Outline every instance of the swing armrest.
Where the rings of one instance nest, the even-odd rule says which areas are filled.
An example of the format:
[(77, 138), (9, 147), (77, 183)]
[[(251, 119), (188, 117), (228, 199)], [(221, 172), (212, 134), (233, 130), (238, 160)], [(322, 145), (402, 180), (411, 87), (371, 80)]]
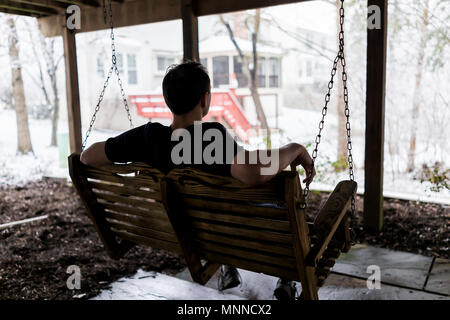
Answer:
[(346, 214), (352, 198), (357, 189), (357, 183), (353, 181), (340, 181), (320, 211), (315, 219), (313, 227), (317, 240), (308, 255), (306, 260), (308, 265), (315, 266), (329, 244)]

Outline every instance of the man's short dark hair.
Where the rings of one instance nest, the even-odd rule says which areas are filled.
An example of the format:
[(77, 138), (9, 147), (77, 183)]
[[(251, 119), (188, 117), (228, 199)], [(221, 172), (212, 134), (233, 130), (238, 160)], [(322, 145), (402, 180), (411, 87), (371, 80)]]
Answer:
[(199, 102), (203, 94), (210, 91), (210, 78), (205, 68), (200, 63), (192, 61), (186, 61), (179, 64), (170, 66), (163, 80), (162, 87), (166, 104), (173, 113), (178, 115), (190, 112)]

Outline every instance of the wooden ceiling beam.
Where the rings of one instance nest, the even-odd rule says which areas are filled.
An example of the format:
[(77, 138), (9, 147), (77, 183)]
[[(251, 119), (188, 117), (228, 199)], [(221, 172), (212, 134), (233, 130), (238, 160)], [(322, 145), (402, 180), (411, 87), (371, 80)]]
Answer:
[(42, 15), (37, 13), (13, 9), (8, 8), (0, 7), (0, 12), (8, 14), (26, 16), (39, 18), (40, 17), (42, 17)]
[[(114, 22), (114, 27), (119, 27), (130, 26), (149, 23), (181, 19), (181, 0), (132, 0), (134, 1), (113, 2)], [(214, 14), (253, 9), (263, 7), (285, 4), (303, 2), (312, 0), (223, 0), (219, 1), (207, 0), (197, 0), (194, 2), (196, 7), (195, 14), (198, 16), (210, 15)], [(81, 12), (81, 29), (76, 32), (88, 32), (109, 28), (104, 23), (102, 8), (85, 7)], [(65, 25), (65, 20), (63, 15), (57, 15), (39, 19), (39, 25), (44, 35), (49, 37), (61, 35), (62, 29)]]
[(57, 2), (64, 3), (68, 5), (74, 4), (78, 5), (82, 5), (92, 7), (97, 7), (97, 8), (101, 6), (100, 0), (53, 0), (53, 2)]
[(52, 8), (45, 7), (32, 4), (22, 3), (9, 0), (0, 0), (0, 8), (2, 8), (21, 11), (25, 12), (34, 13), (41, 15), (51, 15), (58, 14), (58, 11)]
[(252, 9), (261, 8), (280, 5), (310, 1), (312, 0), (231, 0), (221, 1), (201, 0), (197, 0), (197, 15), (200, 16), (216, 14), (238, 11), (248, 10)]
[(62, 10), (67, 8), (68, 4), (66, 3), (61, 2), (52, 0), (13, 0), (13, 2), (24, 3), (29, 4), (33, 4), (37, 6), (41, 6), (50, 8)]

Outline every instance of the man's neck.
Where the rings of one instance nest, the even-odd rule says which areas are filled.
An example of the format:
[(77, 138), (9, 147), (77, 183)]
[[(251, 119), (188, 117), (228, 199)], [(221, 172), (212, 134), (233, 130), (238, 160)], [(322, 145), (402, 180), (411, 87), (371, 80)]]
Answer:
[(186, 128), (192, 125), (194, 125), (194, 122), (198, 121), (202, 121), (202, 112), (201, 108), (195, 108), (195, 109), (188, 113), (183, 115), (174, 115), (174, 117), (173, 121), (171, 125), (172, 130), (174, 130), (182, 128)]

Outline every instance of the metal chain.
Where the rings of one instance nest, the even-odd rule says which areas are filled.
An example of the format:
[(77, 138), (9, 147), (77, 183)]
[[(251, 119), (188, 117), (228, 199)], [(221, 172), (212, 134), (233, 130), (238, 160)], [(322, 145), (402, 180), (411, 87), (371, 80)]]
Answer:
[[(351, 181), (354, 181), (354, 168), (352, 152), (351, 128), (350, 123), (350, 115), (348, 95), (346, 64), (344, 49), (344, 20), (345, 14), (343, 4), (344, 0), (341, 0), (340, 17), (340, 25), (339, 42), (339, 46), (341, 57), (340, 59), (342, 68), (343, 95), (345, 107), (344, 109), (344, 113), (346, 117), (347, 148), (348, 163), (349, 167), (349, 177)], [(356, 235), (355, 231), (356, 215), (356, 207), (355, 194), (352, 194), (351, 205), (350, 227), (351, 235), (351, 242), (354, 243)]]
[[(337, 71), (337, 66), (340, 58), (339, 53), (334, 60), (332, 69), (331, 74), (331, 79), (328, 84), (328, 90), (325, 96), (325, 102), (324, 106), (322, 110), (322, 117), (319, 123), (319, 131), (315, 139), (315, 146), (312, 154), (313, 168), (318, 154), (318, 147), (321, 141), (321, 135), (324, 128), (324, 121), (327, 114), (329, 101), (331, 96), (331, 91), (334, 85), (334, 77)], [(303, 196), (303, 200), (300, 205), (302, 209), (306, 209), (307, 205), (306, 201), (310, 190), (309, 185), (306, 185)]]
[[(107, 76), (100, 94), (92, 117), (84, 140), (82, 146), (81, 150), (84, 151), (87, 141), (88, 137), (89, 137), (96, 119), (97, 114), (100, 108), (101, 103), (103, 99), (105, 91), (109, 83), (109, 80), (111, 76), (113, 71), (114, 71), (117, 77), (120, 90), (121, 97), (124, 105), (131, 128), (133, 127), (133, 124), (128, 103), (121, 79), (119, 70), (117, 66), (117, 59), (115, 45), (115, 40), (113, 23), (112, 6), (112, 1), (108, 0), (109, 9), (110, 27), (111, 49), (111, 58), (112, 64), (108, 72)], [(105, 0), (103, 2), (103, 9), (105, 24), (107, 20), (107, 10)]]
[[(348, 99), (348, 92), (347, 81), (346, 64), (344, 50), (344, 23), (345, 17), (344, 4), (344, 0), (340, 0), (341, 4), (339, 11), (340, 19), (339, 46), (339, 50), (337, 55), (333, 62), (333, 66), (331, 72), (331, 78), (328, 84), (328, 89), (325, 98), (325, 103), (322, 112), (322, 117), (319, 123), (319, 131), (315, 140), (315, 146), (312, 155), (313, 166), (314, 166), (318, 153), (318, 147), (321, 141), (321, 135), (324, 128), (324, 121), (327, 114), (328, 106), (330, 99), (331, 91), (334, 85), (334, 77), (337, 71), (337, 66), (340, 60), (342, 68), (342, 79), (344, 91), (344, 95), (343, 95), (345, 106), (344, 112), (346, 117), (347, 146), (348, 154), (349, 176), (350, 180), (354, 182), (354, 169), (352, 151), (351, 131), (350, 122), (350, 113)], [(354, 242), (355, 233), (354, 228), (356, 216), (355, 217), (356, 208), (354, 195), (352, 195), (351, 206), (350, 228), (352, 233), (351, 236), (351, 241)], [(304, 188), (303, 199), (299, 206), (303, 209), (306, 209), (307, 205), (307, 199), (310, 190), (308, 185)]]

